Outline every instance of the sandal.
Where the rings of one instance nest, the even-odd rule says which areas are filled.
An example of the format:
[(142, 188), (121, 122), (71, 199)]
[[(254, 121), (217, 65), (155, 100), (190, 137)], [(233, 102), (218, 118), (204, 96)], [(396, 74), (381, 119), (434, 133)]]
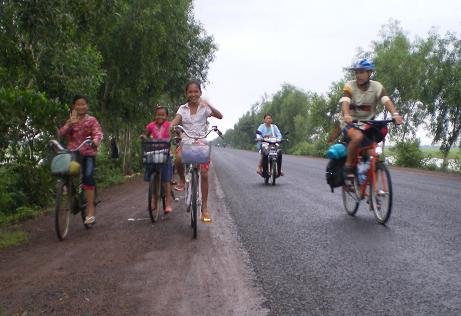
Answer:
[(204, 223), (211, 223), (212, 221), (212, 220), (208, 212), (202, 212), (201, 219)]
[(172, 208), (173, 207), (169, 206), (165, 208), (164, 213), (167, 214), (171, 213), (172, 212)]
[(184, 191), (185, 188), (184, 185), (176, 185), (174, 188), (175, 191)]
[(262, 176), (262, 172), (261, 168), (257, 168), (256, 173), (261, 176)]
[(96, 222), (95, 217), (96, 216), (86, 216), (85, 219), (84, 224), (87, 225), (94, 224)]

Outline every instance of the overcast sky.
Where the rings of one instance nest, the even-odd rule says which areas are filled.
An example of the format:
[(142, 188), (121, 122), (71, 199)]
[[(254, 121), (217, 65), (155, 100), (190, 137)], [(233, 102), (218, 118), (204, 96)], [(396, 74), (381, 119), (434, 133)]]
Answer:
[(343, 78), (343, 68), (351, 64), (358, 48), (369, 49), (372, 41), (379, 39), (380, 28), (392, 19), (400, 21), (402, 28), (407, 32), (412, 40), (417, 36), (425, 38), (432, 27), (437, 27), (440, 33), (448, 31), (460, 33), (461, 27), (461, 0), (425, 0), (349, 1), (325, 0), (321, 1), (293, 0), (276, 1), (272, 0), (194, 0), (195, 16), (202, 24), (208, 34), (213, 36), (218, 48), (213, 62), (210, 66), (208, 78), (209, 82), (203, 94), (224, 114), (224, 119), (219, 121), (212, 119), (223, 131), (233, 127), (240, 117), (266, 94), (270, 97), (278, 91), (283, 83), (289, 83), (303, 90), (326, 94), (333, 81)]

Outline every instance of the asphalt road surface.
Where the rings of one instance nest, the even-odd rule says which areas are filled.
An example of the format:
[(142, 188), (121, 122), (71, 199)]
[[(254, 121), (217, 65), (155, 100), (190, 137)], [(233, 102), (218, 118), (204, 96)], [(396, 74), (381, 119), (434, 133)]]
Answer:
[(356, 217), (348, 216), (343, 208), (340, 190), (332, 194), (325, 181), (326, 160), (291, 156), (284, 156), (283, 163), (284, 176), (279, 178), (275, 186), (263, 184), (263, 179), (255, 173), (257, 158), (256, 153), (225, 148), (213, 148), (213, 163), (229, 209), (235, 222), (240, 239), (248, 254), (271, 315), (461, 315), (461, 177), (431, 172), (422, 172), (400, 168), (391, 168), (394, 193), (393, 212), (387, 226), (377, 224), (366, 203), (362, 202)]

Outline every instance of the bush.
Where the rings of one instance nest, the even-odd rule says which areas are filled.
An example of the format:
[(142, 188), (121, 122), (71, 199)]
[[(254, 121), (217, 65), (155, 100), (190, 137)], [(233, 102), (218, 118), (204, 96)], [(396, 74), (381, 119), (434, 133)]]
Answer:
[(48, 205), (52, 197), (52, 180), (46, 167), (42, 166), (12, 164), (7, 166), (0, 167), (0, 215), (15, 216), (24, 213), (20, 210), (23, 208), (32, 209), (43, 207)]
[(395, 158), (395, 164), (399, 166), (406, 167), (419, 168), (422, 166), (422, 162), (424, 157), (423, 153), (419, 147), (421, 141), (417, 140), (402, 142), (398, 142), (391, 150)]
[(123, 183), (124, 179), (120, 160), (112, 160), (106, 153), (103, 147), (97, 157), (96, 163), (95, 180), (97, 184), (98, 188), (105, 188), (111, 185), (116, 184)]
[(304, 141), (300, 143), (293, 147), (289, 153), (296, 155), (305, 155), (319, 157), (325, 157), (325, 154), (328, 148), (327, 144), (323, 142), (310, 143), (306, 141)]

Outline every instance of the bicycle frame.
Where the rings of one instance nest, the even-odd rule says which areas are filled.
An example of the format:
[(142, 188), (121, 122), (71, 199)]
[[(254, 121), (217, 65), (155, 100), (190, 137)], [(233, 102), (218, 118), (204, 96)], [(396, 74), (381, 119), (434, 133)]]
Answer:
[[(187, 210), (191, 212), (191, 226), (193, 229), (193, 239), (197, 238), (197, 225), (199, 213), (201, 213), (202, 204), (201, 171), (200, 163), (195, 162), (184, 164), (187, 171), (186, 177), (186, 187), (185, 202), (187, 206)], [(195, 142), (196, 142), (207, 137), (212, 131), (216, 132), (218, 136), (222, 138), (222, 134), (216, 126), (214, 126), (203, 135), (199, 136), (195, 135), (191, 135), (180, 125), (174, 126), (184, 133), (184, 134)]]
[[(392, 208), (392, 184), (390, 174), (386, 166), (383, 162), (380, 157), (381, 152), (377, 150), (380, 138), (376, 138), (378, 135), (373, 132), (366, 137), (371, 136), (371, 144), (357, 148), (354, 157), (352, 167), (356, 168), (362, 156), (367, 156), (369, 160), (369, 167), (366, 174), (362, 184), (361, 182), (361, 175), (356, 173), (355, 178), (348, 180), (343, 186), (342, 192), (343, 198), (343, 203), (346, 211), (349, 215), (354, 216), (358, 209), (360, 201), (366, 198), (370, 209), (375, 215), (377, 222), (384, 225), (388, 220), (390, 216)], [(361, 122), (370, 124), (377, 128), (383, 127), (389, 123), (393, 122), (393, 120), (384, 120), (380, 121), (370, 120)], [(385, 136), (383, 133), (381, 136)]]
[[(81, 188), (82, 171), (80, 170), (79, 175), (59, 175), (56, 188), (55, 209), (55, 227), (57, 235), (60, 240), (64, 240), (67, 236), (69, 228), (70, 213), (77, 214), (80, 212), (85, 228), (89, 228), (89, 224), (85, 224), (86, 208), (85, 197)], [(66, 149), (56, 140), (51, 140), (48, 146), (59, 154), (64, 153), (73, 153), (77, 152), (85, 145), (90, 145), (92, 142), (91, 137), (87, 137), (78, 147), (72, 150)], [(62, 208), (61, 202), (67, 194), (67, 201)]]
[(365, 180), (360, 186), (360, 196), (362, 199), (367, 196), (366, 190), (370, 182), (376, 187), (376, 163), (380, 161), (379, 155), (376, 153), (377, 143), (373, 141), (371, 145), (362, 147), (357, 150), (355, 157), (353, 166), (356, 167), (358, 163), (359, 156), (367, 155), (370, 160), (370, 166), (367, 172)]

